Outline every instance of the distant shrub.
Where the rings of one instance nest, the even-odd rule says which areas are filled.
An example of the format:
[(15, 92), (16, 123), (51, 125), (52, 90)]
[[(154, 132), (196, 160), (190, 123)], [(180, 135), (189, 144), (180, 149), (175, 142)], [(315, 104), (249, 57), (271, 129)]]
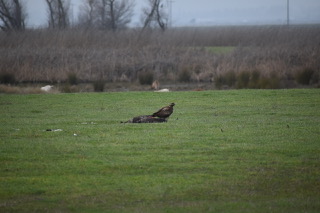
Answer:
[(224, 81), (224, 76), (223, 75), (219, 75), (215, 77), (214, 80), (215, 86), (217, 89), (221, 89), (224, 84), (225, 80)]
[(241, 89), (244, 88), (248, 88), (249, 83), (250, 81), (251, 73), (247, 71), (243, 71), (239, 73), (237, 77), (237, 88)]
[(93, 84), (94, 90), (96, 92), (103, 92), (104, 91), (105, 81), (103, 80), (99, 80), (97, 82), (96, 80)]
[(76, 93), (80, 91), (78, 87), (79, 86), (74, 85), (66, 84), (64, 85), (60, 88), (61, 92), (66, 93)]
[(280, 79), (279, 75), (275, 72), (272, 72), (270, 75), (269, 80), (270, 78), (270, 88), (268, 89), (276, 89), (280, 88)]
[(311, 83), (315, 84), (319, 84), (320, 82), (320, 73), (318, 72), (314, 72), (313, 77), (312, 75)]
[(78, 84), (78, 80), (77, 75), (76, 73), (69, 73), (67, 77), (67, 80), (70, 85), (77, 85)]
[(218, 75), (215, 79), (215, 86), (219, 89), (223, 88), (221, 87), (225, 85), (226, 85), (230, 87), (233, 87), (235, 84), (237, 80), (237, 79), (236, 75), (234, 71), (231, 71), (227, 72), (228, 73)]
[(309, 68), (307, 68), (297, 73), (296, 74), (295, 78), (296, 80), (299, 84), (308, 85), (311, 83), (312, 78), (314, 74), (314, 70)]
[(138, 76), (139, 82), (142, 85), (150, 85), (152, 84), (154, 80), (154, 76), (152, 72), (150, 71), (143, 71), (145, 72), (140, 72)]
[(260, 71), (256, 70), (252, 71), (243, 71), (238, 74), (235, 74), (237, 73), (231, 71), (224, 74), (220, 74), (220, 75), (216, 77), (215, 82), (217, 88), (219, 89), (225, 86), (233, 87), (236, 86), (236, 88), (241, 89), (245, 88), (254, 89), (273, 89), (280, 88), (280, 79), (278, 75), (274, 72), (272, 73), (267, 77), (261, 77), (261, 75)]
[(237, 78), (236, 80), (236, 76), (235, 72), (231, 71), (230, 71), (226, 73), (225, 78), (225, 83), (230, 87), (234, 86), (235, 85)]
[(260, 88), (260, 72), (257, 70), (255, 70), (251, 72), (250, 81), (248, 87), (253, 89), (257, 89)]
[(15, 75), (11, 73), (3, 72), (5, 73), (1, 73), (0, 76), (0, 83), (5, 84), (14, 84), (16, 82)]
[(269, 77), (271, 78), (264, 77), (260, 79), (258, 84), (257, 85), (258, 87), (256, 88), (263, 89), (276, 89), (280, 88), (280, 80), (279, 78), (274, 76), (275, 77)]
[(180, 72), (178, 74), (178, 80), (181, 82), (190, 82), (191, 76), (191, 74), (188, 68), (187, 67), (183, 67), (185, 68), (182, 68)]

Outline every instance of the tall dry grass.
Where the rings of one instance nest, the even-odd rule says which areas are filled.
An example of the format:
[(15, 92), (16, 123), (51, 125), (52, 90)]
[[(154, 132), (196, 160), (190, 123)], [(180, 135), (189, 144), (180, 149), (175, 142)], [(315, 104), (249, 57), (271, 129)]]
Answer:
[[(126, 81), (135, 82), (139, 81), (139, 75), (146, 73), (152, 74), (153, 79), (172, 82), (183, 81), (196, 81), (213, 82), (217, 84), (228, 85), (223, 79), (233, 73), (235, 80), (228, 87), (237, 87), (240, 83), (244, 73), (248, 73), (250, 82), (253, 78), (252, 73), (259, 73), (259, 84), (251, 87), (263, 88), (262, 84), (268, 79), (280, 81), (275, 87), (291, 87), (299, 83), (299, 77), (307, 70), (312, 73), (308, 80), (303, 81), (312, 84), (319, 84), (320, 60), (320, 26), (265, 26), (186, 28), (179, 28), (171, 29), (165, 32), (150, 31), (140, 35), (138, 30), (132, 29), (115, 33), (95, 30), (88, 31), (75, 29), (62, 31), (42, 30), (31, 30), (23, 32), (0, 33), (0, 73), (11, 73), (17, 82), (61, 82), (68, 81), (68, 77), (73, 76), (80, 82), (94, 82), (101, 80), (108, 82)], [(204, 48), (211, 46), (235, 46), (234, 51), (224, 54), (216, 53)]]

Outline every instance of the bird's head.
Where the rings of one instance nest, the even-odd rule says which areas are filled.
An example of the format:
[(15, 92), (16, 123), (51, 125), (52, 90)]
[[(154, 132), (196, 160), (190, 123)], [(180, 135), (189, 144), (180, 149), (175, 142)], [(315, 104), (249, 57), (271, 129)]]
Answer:
[(171, 107), (175, 106), (175, 103), (171, 103), (170, 106), (173, 106)]

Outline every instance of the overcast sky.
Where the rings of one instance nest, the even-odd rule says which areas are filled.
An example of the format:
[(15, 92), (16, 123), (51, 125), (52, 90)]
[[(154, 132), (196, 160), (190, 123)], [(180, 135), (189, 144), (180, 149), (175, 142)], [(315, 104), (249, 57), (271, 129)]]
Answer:
[[(246, 24), (282, 24), (286, 23), (287, 15), (287, 0), (172, 0), (172, 22), (174, 26), (195, 25), (223, 25)], [(320, 0), (290, 0), (290, 21), (293, 23), (320, 23)], [(46, 17), (47, 13), (45, 0), (23, 0), (27, 2), (28, 20), (28, 26), (32, 26), (36, 27), (46, 24)], [(135, 16), (131, 24), (131, 25), (135, 26), (139, 24), (141, 9), (147, 0), (135, 0), (136, 4), (135, 9)], [(85, 0), (71, 0), (71, 6), (74, 20), (76, 20), (79, 6)], [(163, 0), (168, 9), (169, 12), (169, 0)]]

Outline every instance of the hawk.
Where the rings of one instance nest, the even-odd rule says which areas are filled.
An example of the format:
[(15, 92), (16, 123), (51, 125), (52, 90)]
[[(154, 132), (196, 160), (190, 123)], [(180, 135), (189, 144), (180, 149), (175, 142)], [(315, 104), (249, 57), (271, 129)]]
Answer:
[(166, 106), (162, 108), (156, 112), (152, 114), (153, 117), (157, 117), (166, 119), (167, 118), (173, 113), (173, 106), (175, 106), (175, 103), (172, 103), (168, 106)]

